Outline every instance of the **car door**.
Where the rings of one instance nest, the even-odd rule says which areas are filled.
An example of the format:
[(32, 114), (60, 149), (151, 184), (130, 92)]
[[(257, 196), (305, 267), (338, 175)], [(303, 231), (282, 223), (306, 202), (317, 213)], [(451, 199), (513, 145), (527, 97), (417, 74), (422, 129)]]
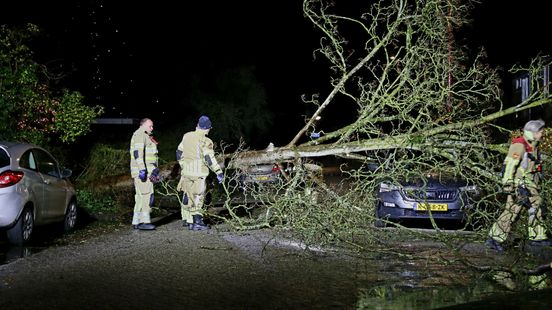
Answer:
[(38, 169), (43, 181), (44, 186), (43, 189), (43, 199), (42, 203), (43, 207), (43, 211), (47, 220), (55, 220), (61, 218), (65, 213), (67, 190), (66, 181), (61, 178), (59, 167), (55, 159), (48, 153), (40, 149), (34, 149), (33, 152), (35, 155), (38, 165)]
[(38, 171), (38, 165), (33, 152), (30, 148), (20, 156), (19, 163), (19, 168), (24, 171), (25, 175), (24, 183), (25, 187), (29, 194), (29, 200), (33, 202), (35, 206), (34, 211), (35, 218), (35, 222), (39, 224), (44, 221), (45, 213), (44, 215), (43, 196), (44, 183), (42, 177)]

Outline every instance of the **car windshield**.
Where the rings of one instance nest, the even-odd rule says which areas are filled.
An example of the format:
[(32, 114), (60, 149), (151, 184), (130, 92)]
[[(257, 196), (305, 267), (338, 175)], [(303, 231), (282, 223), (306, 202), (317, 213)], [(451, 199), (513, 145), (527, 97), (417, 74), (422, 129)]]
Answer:
[(460, 176), (447, 171), (407, 171), (401, 175), (394, 178), (394, 183), (401, 184), (406, 186), (421, 187), (429, 186), (430, 187), (438, 184), (443, 185), (455, 186), (459, 186), (467, 182)]
[(0, 167), (2, 168), (10, 165), (10, 158), (7, 153), (4, 149), (0, 148)]
[(405, 180), (401, 183), (406, 186), (420, 187), (447, 186), (460, 186), (465, 185), (466, 181), (461, 180), (457, 178), (450, 177), (441, 177), (427, 176), (427, 178), (414, 178), (407, 180)]

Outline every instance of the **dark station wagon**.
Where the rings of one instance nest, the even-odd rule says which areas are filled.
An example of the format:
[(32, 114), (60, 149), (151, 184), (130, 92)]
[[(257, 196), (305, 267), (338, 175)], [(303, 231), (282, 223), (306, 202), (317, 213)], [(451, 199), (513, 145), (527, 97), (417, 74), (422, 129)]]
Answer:
[(375, 226), (379, 227), (383, 227), (387, 225), (389, 221), (398, 222), (411, 219), (430, 219), (454, 221), (461, 222), (465, 220), (465, 211), (473, 207), (473, 199), (478, 193), (477, 187), (464, 181), (445, 180), (430, 177), (424, 182), (420, 181), (395, 183), (387, 182), (381, 182), (377, 191), (377, 197), (378, 199), (375, 214)]

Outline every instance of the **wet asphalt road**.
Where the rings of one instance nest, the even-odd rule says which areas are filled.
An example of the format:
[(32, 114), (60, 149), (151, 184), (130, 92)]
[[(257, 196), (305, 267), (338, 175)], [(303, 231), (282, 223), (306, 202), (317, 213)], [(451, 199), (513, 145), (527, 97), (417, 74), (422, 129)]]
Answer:
[[(75, 233), (63, 235), (54, 228), (39, 228), (36, 241), (28, 247), (20, 248), (8, 246), (4, 237), (0, 242), (4, 263), (0, 268), (0, 309), (180, 309), (195, 308), (218, 309), (357, 309), (362, 295), (371, 288), (389, 284), (394, 288), (407, 284), (430, 289), (424, 298), (431, 298), (432, 293), (451, 290), (441, 284), (450, 282), (451, 268), (436, 262), (435, 266), (426, 259), (405, 262), (376, 259), (362, 259), (341, 250), (313, 248), (306, 252), (302, 243), (267, 230), (240, 233), (227, 231), (222, 225), (206, 232), (195, 232), (183, 229), (177, 217), (170, 216), (158, 221), (158, 230), (149, 232), (132, 230), (128, 224), (113, 224), (106, 226), (96, 223), (80, 227)], [(381, 309), (396, 309), (396, 303), (383, 304), (377, 297), (366, 309), (372, 309), (375, 304)], [(539, 309), (547, 309), (548, 301), (541, 296), (541, 300), (530, 300)], [(427, 301), (412, 300), (412, 309), (427, 309)], [(497, 309), (513, 303), (505, 298), (502, 303), (490, 302)], [(487, 253), (482, 245), (473, 244), (473, 252)], [(435, 244), (424, 240), (430, 252), (435, 251)], [(458, 269), (458, 280), (467, 274)]]
[(65, 245), (56, 245), (45, 248), (36, 253), (0, 266), (0, 309), (167, 309), (200, 307), (211, 309), (277, 309), (326, 308), (353, 309), (356, 301), (358, 280), (352, 276), (357, 265), (348, 260), (337, 259), (330, 253), (306, 254), (297, 242), (276, 241), (268, 230), (245, 233), (235, 233), (213, 230), (205, 232), (194, 232), (182, 228), (179, 220), (173, 220), (158, 227), (156, 231), (139, 231), (130, 229), (129, 225), (123, 225), (97, 236)]

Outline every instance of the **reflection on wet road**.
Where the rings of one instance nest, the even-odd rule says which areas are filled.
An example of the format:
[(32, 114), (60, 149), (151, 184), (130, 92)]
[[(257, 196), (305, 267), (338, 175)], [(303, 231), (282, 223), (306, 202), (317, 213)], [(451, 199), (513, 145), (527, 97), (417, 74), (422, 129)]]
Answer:
[(36, 253), (55, 245), (63, 244), (68, 236), (86, 228), (100, 223), (97, 219), (90, 216), (85, 211), (79, 210), (79, 218), (73, 231), (68, 233), (64, 232), (59, 223), (52, 224), (34, 227), (30, 242), (24, 246), (14, 246), (9, 243), (6, 235), (6, 231), (0, 231), (0, 265), (7, 264), (16, 260)]
[(45, 249), (54, 244), (55, 240), (63, 237), (61, 233), (58, 233), (56, 227), (39, 227), (35, 228), (33, 239), (30, 243), (24, 246), (15, 246), (10, 244), (7, 239), (5, 232), (0, 232), (0, 265), (6, 264), (38, 252)]
[(5, 242), (0, 242), (0, 265), (9, 263), (23, 257), (29, 256), (31, 254), (36, 250), (40, 250), (32, 247), (24, 246), (12, 246)]
[[(10, 244), (7, 239), (5, 231), (0, 231), (0, 265), (7, 264), (16, 260), (41, 251), (62, 241), (67, 235), (67, 234), (62, 231), (59, 226), (54, 224), (55, 225), (50, 225), (35, 227), (33, 232), (33, 236), (30, 242), (24, 246), (15, 246)], [(89, 221), (76, 227), (76, 230), (83, 228)]]

